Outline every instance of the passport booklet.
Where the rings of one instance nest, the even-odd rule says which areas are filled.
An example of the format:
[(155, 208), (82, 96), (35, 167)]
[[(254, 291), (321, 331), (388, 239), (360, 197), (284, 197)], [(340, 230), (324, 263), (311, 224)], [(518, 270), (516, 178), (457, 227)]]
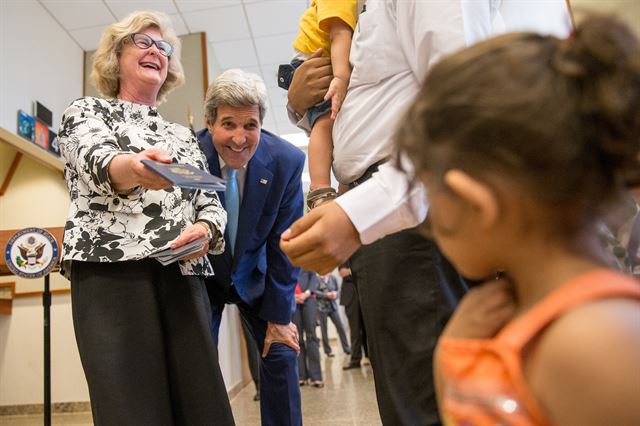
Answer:
[(199, 252), (203, 248), (203, 244), (208, 241), (208, 237), (202, 237), (175, 249), (168, 248), (166, 249), (152, 254), (148, 257), (157, 259), (163, 266), (165, 266), (191, 254)]
[(161, 163), (150, 160), (140, 160), (144, 165), (177, 187), (193, 189), (199, 189), (207, 191), (224, 191), (226, 186), (225, 180), (212, 175), (205, 171), (188, 164), (170, 163)]

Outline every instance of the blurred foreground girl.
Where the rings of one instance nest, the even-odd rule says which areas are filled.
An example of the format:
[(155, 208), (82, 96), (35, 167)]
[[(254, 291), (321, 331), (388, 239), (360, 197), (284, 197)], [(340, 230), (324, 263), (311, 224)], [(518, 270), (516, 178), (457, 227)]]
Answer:
[(568, 40), (528, 33), (509, 34), (483, 42), (449, 57), (433, 67), (397, 136), (401, 151), (412, 160), (417, 176), (427, 187), (430, 201), (429, 222), (439, 246), (465, 277), (480, 280), (504, 270), (504, 277), (484, 284), (466, 295), (439, 341), (435, 365), (441, 411), (446, 424), (473, 425), (503, 424), (518, 425), (640, 425), (640, 365), (640, 286), (635, 280), (606, 268), (605, 253), (595, 227), (601, 214), (630, 184), (638, 184), (640, 140), (640, 46), (628, 28), (613, 18), (597, 16), (587, 18)]

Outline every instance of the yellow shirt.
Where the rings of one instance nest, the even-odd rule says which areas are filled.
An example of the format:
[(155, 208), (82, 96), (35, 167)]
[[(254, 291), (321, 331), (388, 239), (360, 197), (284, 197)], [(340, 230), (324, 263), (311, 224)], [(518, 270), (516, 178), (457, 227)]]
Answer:
[(323, 48), (323, 56), (329, 56), (330, 48), (330, 29), (328, 23), (330, 18), (339, 18), (353, 29), (354, 31), (357, 19), (357, 0), (312, 0), (310, 7), (306, 10), (300, 20), (300, 30), (293, 44), (294, 48), (306, 54), (312, 54), (319, 48)]

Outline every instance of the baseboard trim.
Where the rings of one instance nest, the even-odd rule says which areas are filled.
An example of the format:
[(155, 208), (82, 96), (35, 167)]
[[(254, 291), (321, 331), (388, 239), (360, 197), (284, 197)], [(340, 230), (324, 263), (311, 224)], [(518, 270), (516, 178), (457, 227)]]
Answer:
[[(10, 405), (0, 406), (0, 416), (27, 415), (40, 414), (44, 413), (44, 404), (21, 404), (19, 405)], [(52, 413), (65, 413), (90, 412), (91, 410), (90, 401), (84, 402), (68, 402), (52, 403)], [(241, 381), (237, 383), (228, 390), (229, 401), (238, 395), (241, 390), (251, 382), (251, 380), (246, 381)]]
[[(44, 404), (21, 404), (19, 405), (12, 405), (0, 406), (0, 416), (22, 415), (39, 414), (44, 414)], [(68, 402), (52, 403), (52, 413), (64, 413), (85, 412), (89, 412), (91, 409), (90, 402), (86, 401), (87, 402)]]
[(253, 383), (251, 379), (247, 379), (249, 380), (242, 380), (237, 383), (228, 390), (228, 396), (230, 401), (232, 401), (249, 383)]

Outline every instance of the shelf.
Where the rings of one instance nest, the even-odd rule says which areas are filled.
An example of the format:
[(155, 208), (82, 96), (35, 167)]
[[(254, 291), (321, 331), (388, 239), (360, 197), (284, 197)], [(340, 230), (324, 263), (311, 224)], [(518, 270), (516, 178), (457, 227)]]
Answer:
[(44, 165), (57, 171), (64, 172), (64, 163), (62, 159), (46, 151), (34, 143), (12, 133), (1, 127), (0, 128), (0, 142), (3, 142), (11, 146), (28, 157)]

